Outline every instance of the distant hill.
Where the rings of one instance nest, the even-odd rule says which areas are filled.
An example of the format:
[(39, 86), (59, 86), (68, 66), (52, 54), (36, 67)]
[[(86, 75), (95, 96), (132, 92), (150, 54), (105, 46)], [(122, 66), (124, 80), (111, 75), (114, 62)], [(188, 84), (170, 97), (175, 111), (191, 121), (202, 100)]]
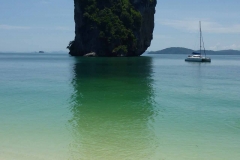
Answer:
[[(186, 48), (178, 47), (169, 47), (171, 48), (167, 48), (162, 50), (156, 51), (151, 51), (147, 53), (149, 54), (185, 54), (187, 55), (192, 54), (192, 53), (194, 50)], [(236, 50), (222, 50), (218, 51), (206, 50), (206, 54), (209, 55), (240, 55), (240, 51)]]

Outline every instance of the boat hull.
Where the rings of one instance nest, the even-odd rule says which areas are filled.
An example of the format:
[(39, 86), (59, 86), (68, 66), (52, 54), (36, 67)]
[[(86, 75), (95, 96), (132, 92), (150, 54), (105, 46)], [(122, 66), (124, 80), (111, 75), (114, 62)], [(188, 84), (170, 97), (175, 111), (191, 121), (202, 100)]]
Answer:
[(209, 58), (206, 58), (202, 59), (202, 62), (211, 62), (211, 59)]
[(190, 62), (211, 62), (211, 59), (209, 58), (186, 58), (185, 61)]

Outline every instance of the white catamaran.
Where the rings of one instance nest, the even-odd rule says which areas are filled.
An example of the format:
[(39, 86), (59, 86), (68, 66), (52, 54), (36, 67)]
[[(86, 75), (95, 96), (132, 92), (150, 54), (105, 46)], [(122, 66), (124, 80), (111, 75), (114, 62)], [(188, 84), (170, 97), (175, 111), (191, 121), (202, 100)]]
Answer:
[[(191, 56), (190, 54), (185, 60), (185, 61), (194, 62), (211, 62), (211, 59), (207, 57), (206, 58), (206, 54), (203, 40), (201, 26), (201, 21), (199, 22), (200, 32), (200, 52), (193, 52)], [(205, 56), (202, 56), (202, 47), (203, 47)], [(203, 43), (203, 46), (202, 45)]]

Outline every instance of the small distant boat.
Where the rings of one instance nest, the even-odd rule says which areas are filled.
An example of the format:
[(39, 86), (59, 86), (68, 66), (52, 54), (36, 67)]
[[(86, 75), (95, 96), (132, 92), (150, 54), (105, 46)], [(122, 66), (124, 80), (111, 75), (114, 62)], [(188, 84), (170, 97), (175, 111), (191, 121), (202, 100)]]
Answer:
[[(206, 57), (206, 54), (203, 40), (201, 26), (201, 21), (199, 22), (200, 30), (200, 52), (193, 52), (191, 56), (190, 54), (185, 60), (185, 61), (192, 62), (211, 62), (211, 58)], [(204, 52), (205, 56), (202, 56), (202, 42), (203, 44)]]

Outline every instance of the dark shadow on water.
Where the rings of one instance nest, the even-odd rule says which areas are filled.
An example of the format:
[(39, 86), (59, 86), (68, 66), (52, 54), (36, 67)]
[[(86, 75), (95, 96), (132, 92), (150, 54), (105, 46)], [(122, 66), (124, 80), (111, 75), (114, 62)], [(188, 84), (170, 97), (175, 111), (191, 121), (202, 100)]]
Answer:
[(96, 159), (100, 160), (115, 159), (147, 159), (152, 156), (156, 147), (156, 139), (151, 125), (157, 113), (154, 100), (154, 91), (152, 85), (152, 61), (151, 57), (134, 57), (132, 58), (76, 58), (73, 68), (74, 76), (72, 83), (74, 90), (72, 97), (71, 111), (73, 116), (69, 121), (73, 136), (73, 140), (70, 146), (71, 155), (70, 159)]

